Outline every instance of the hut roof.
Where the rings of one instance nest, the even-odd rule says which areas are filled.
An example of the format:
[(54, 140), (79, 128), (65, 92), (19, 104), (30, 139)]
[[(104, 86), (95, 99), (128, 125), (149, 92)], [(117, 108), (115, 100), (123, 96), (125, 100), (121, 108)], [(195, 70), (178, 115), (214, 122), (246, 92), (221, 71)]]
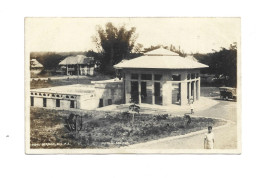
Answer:
[(31, 67), (34, 68), (41, 68), (44, 66), (40, 63), (35, 59), (31, 59)]
[(67, 65), (82, 64), (88, 64), (94, 61), (94, 58), (92, 57), (87, 57), (83, 55), (77, 55), (75, 56), (71, 56), (67, 57), (58, 64), (61, 65)]

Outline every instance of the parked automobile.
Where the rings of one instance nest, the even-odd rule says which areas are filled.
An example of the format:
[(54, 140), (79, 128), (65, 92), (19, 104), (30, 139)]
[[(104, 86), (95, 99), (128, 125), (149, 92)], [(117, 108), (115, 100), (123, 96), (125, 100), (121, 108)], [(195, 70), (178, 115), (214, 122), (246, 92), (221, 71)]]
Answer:
[(237, 100), (237, 97), (236, 88), (226, 87), (221, 87), (219, 88), (220, 92), (220, 98), (224, 100), (228, 100), (231, 99), (235, 101)]

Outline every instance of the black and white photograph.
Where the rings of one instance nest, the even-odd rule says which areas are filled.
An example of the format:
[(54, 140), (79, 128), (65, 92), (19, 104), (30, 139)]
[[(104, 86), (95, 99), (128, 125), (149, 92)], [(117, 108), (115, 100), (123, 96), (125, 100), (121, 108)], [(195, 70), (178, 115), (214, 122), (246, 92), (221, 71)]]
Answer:
[(237, 17), (178, 17), (149, 17), (85, 18), (25, 17), (25, 24), (25, 116), (26, 154), (52, 154), (56, 153), (71, 154), (92, 153), (96, 154), (143, 153), (192, 153), (211, 154), (220, 153), (241, 154), (241, 65), (240, 53), (241, 19)]

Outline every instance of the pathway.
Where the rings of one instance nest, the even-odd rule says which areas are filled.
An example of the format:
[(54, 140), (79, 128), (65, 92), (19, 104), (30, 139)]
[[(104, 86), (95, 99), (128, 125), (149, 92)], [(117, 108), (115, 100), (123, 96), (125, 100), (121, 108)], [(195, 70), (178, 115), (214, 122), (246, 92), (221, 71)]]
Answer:
[[(215, 135), (215, 149), (237, 149), (237, 127), (236, 102), (226, 101), (220, 101), (219, 99), (218, 104), (206, 110), (202, 111), (195, 112), (195, 116), (217, 117), (225, 119), (231, 122), (227, 125), (219, 128), (212, 128)], [(160, 139), (160, 140), (143, 143), (128, 146), (127, 149), (203, 149), (204, 131), (203, 133), (199, 132), (198, 134), (180, 138), (173, 137), (165, 139)], [(176, 114), (184, 114), (183, 111)]]

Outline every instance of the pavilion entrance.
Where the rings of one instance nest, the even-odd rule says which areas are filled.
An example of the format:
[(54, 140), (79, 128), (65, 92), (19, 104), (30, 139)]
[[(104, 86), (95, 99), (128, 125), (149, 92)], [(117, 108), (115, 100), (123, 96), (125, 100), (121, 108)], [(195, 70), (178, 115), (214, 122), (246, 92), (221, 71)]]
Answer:
[(147, 103), (147, 83), (145, 82), (141, 82), (141, 103)]
[(152, 104), (152, 97), (153, 97), (152, 89), (153, 85), (152, 87), (152, 82), (148, 81), (141, 81), (141, 103)]
[(139, 103), (139, 98), (138, 85), (138, 81), (131, 81), (131, 98), (132, 102), (137, 103)]
[(154, 93), (155, 97), (154, 95), (155, 99), (155, 104), (162, 105), (162, 97), (161, 90), (161, 86), (160, 82), (155, 82), (154, 85)]
[(175, 104), (180, 105), (181, 103), (181, 99), (180, 101), (181, 97), (180, 99), (181, 89), (181, 83), (173, 83), (172, 86), (172, 104)]

